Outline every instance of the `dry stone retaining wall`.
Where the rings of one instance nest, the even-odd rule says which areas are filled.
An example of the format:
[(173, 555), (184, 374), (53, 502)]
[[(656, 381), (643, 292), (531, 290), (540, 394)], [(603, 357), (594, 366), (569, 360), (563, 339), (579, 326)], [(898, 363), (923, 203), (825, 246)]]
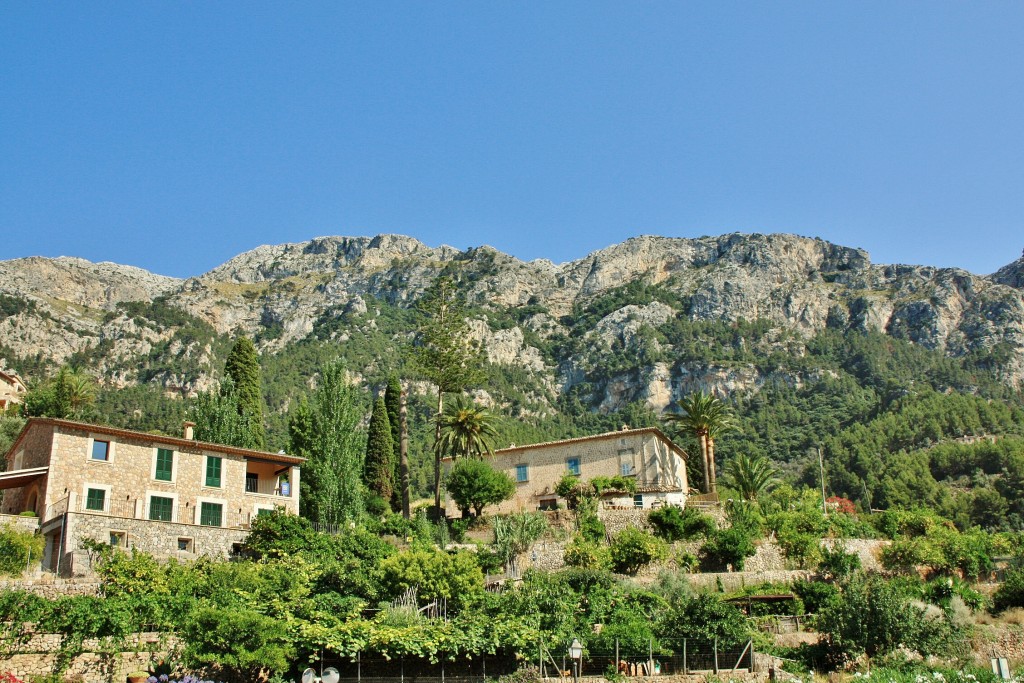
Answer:
[[(132, 650), (119, 653), (104, 653), (94, 651), (102, 649), (102, 644), (94, 640), (87, 640), (83, 645), (84, 652), (71, 660), (65, 675), (80, 675), (88, 683), (123, 680), (129, 672), (150, 667), (153, 662), (165, 658), (178, 642), (173, 636), (157, 633), (141, 633), (132, 636), (127, 644)], [(19, 646), (19, 652), (9, 656), (0, 658), (0, 671), (10, 672), (23, 681), (35, 676), (45, 676), (53, 672), (57, 655), (62, 639), (61, 634), (34, 634), (26, 645)]]

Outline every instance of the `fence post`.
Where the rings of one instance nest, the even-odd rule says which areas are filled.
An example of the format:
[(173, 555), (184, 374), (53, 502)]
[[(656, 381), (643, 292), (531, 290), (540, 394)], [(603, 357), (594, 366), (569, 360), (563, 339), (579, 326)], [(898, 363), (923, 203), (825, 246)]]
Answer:
[(649, 648), (648, 671), (648, 675), (653, 677), (654, 673), (653, 647), (653, 639), (649, 636)]
[(357, 681), (361, 681), (361, 651), (357, 651)]
[(756, 668), (755, 665), (755, 651), (752, 639), (748, 639), (748, 645), (750, 652), (750, 663), (749, 672), (754, 673)]
[(542, 643), (538, 642), (538, 666), (541, 677), (545, 677), (544, 674), (543, 648)]
[(400, 682), (404, 683), (404, 654), (400, 659)]
[(687, 648), (687, 640), (688, 639), (684, 638), (683, 643), (683, 674), (688, 675)]
[(615, 640), (615, 664), (614, 664), (616, 672), (620, 671), (619, 670), (620, 655), (619, 644), (619, 640), (617, 637)]
[(714, 650), (713, 671), (716, 676), (719, 672), (718, 649), (718, 639), (719, 638), (715, 637), (714, 642)]
[(441, 683), (444, 683), (445, 679), (445, 663), (443, 658), (442, 657), (441, 664)]
[(482, 681), (486, 681), (486, 653), (484, 653), (482, 657)]

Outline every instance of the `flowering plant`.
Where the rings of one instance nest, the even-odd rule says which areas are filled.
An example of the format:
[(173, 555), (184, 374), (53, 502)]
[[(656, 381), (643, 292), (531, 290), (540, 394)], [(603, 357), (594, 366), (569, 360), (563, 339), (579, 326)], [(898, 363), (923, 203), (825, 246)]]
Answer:
[(0, 673), (0, 683), (23, 683), (23, 681), (15, 676), (11, 673), (7, 672), (2, 672), (4, 673)]
[(147, 679), (147, 683), (216, 683), (215, 681), (209, 680), (203, 680), (198, 677), (191, 674), (186, 674), (180, 678), (172, 678), (166, 674), (162, 674), (158, 676), (151, 676)]

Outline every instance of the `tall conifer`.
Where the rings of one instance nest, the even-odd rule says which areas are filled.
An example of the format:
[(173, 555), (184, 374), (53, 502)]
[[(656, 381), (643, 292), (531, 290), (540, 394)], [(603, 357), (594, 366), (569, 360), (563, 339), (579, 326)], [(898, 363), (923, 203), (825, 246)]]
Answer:
[(263, 418), (263, 401), (259, 360), (257, 351), (252, 341), (243, 335), (237, 339), (226, 361), (225, 372), (233, 380), (239, 413), (245, 422), (247, 430), (251, 437), (245, 447), (262, 450), (266, 450), (266, 439)]
[(391, 430), (384, 398), (378, 398), (375, 402), (369, 425), (364, 471), (364, 480), (369, 490), (378, 495), (390, 504), (394, 489), (394, 466), (395, 458)]

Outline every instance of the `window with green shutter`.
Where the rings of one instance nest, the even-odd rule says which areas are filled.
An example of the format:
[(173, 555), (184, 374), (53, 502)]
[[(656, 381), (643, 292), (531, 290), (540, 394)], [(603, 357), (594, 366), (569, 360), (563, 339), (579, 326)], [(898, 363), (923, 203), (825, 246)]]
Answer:
[(208, 487), (215, 487), (219, 488), (221, 485), (221, 471), (222, 459), (219, 457), (207, 456), (206, 461), (206, 476), (205, 485)]
[(90, 488), (87, 490), (86, 505), (86, 510), (104, 511), (105, 507), (105, 490)]
[(157, 450), (157, 456), (155, 474), (155, 479), (163, 481), (171, 481), (173, 469), (173, 450), (165, 449), (161, 448)]
[(150, 504), (149, 519), (157, 521), (172, 521), (173, 517), (173, 511), (174, 499), (169, 497), (153, 496), (150, 499)]
[(218, 527), (222, 525), (223, 513), (223, 505), (218, 503), (202, 502), (200, 510), (200, 525), (207, 526), (214, 526)]

